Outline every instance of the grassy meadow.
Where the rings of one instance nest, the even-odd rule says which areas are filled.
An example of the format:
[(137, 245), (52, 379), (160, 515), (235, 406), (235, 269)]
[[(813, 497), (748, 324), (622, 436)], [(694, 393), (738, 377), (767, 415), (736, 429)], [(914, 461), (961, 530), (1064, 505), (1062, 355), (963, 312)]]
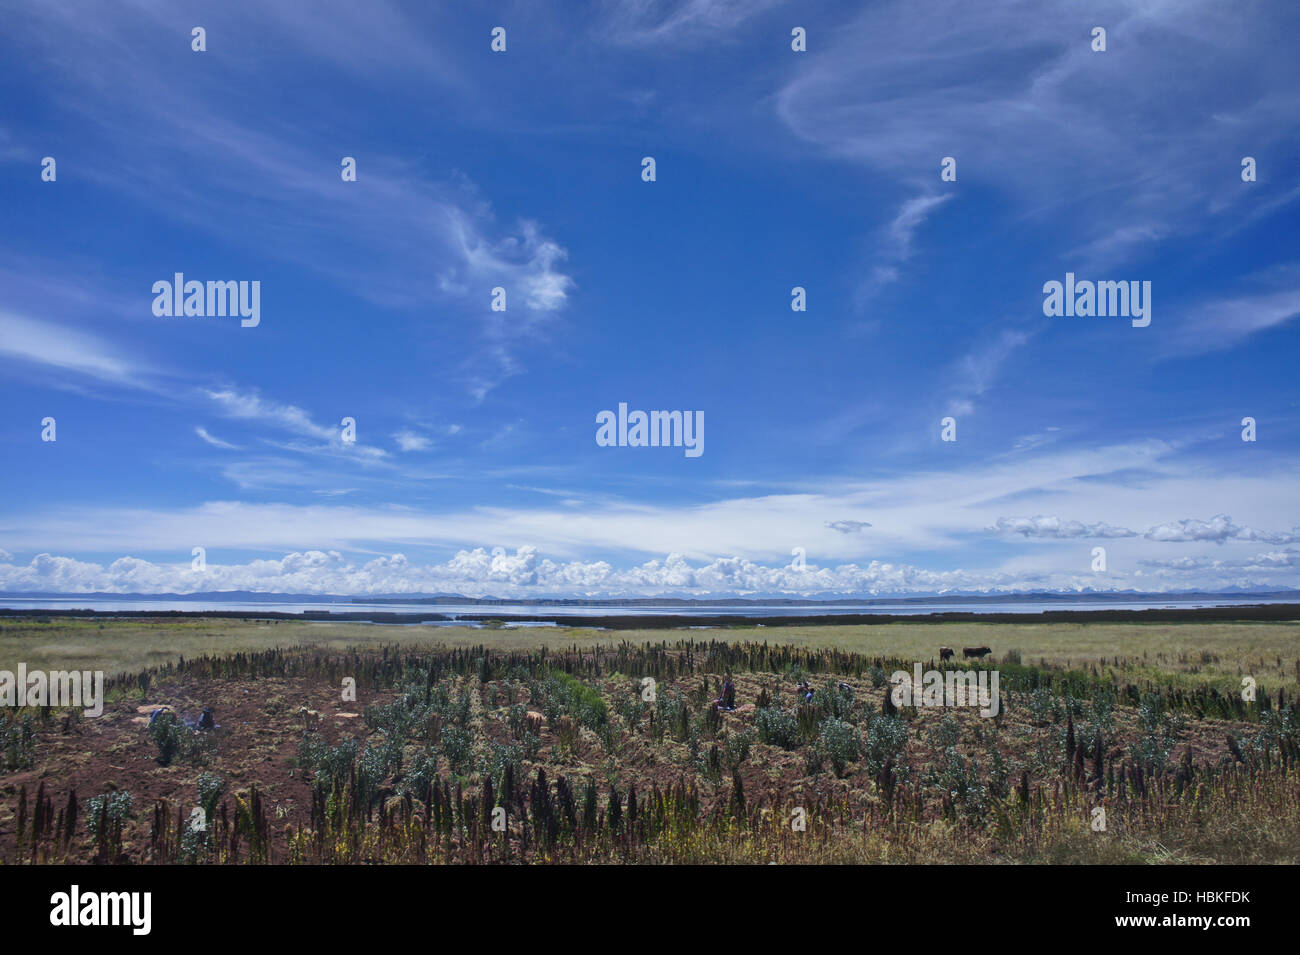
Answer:
[(1257, 683), (1293, 687), (1300, 683), (1300, 622), (1175, 624), (1093, 623), (996, 624), (966, 623), (897, 623), (863, 626), (730, 627), (725, 629), (681, 631), (649, 630), (609, 631), (557, 627), (493, 628), (377, 625), (364, 623), (212, 618), (48, 618), (0, 618), (0, 668), (24, 660), (29, 668), (102, 670), (107, 674), (130, 673), (186, 658), (308, 647), (334, 651), (394, 646), (417, 650), (485, 645), (500, 651), (531, 650), (542, 646), (587, 648), (624, 642), (643, 645), (684, 637), (762, 642), (812, 649), (829, 649), (922, 662), (938, 658), (938, 647), (990, 646), (996, 660), (1015, 650), (1023, 662), (1058, 668), (1115, 667), (1130, 676), (1159, 682), (1239, 687), (1242, 676), (1253, 675)]

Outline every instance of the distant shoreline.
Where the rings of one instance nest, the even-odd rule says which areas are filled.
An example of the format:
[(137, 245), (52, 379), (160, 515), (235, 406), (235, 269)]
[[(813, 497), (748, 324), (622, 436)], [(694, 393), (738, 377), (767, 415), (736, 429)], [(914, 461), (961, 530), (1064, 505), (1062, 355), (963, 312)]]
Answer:
[(0, 607), (0, 618), (202, 619), (293, 620), (312, 622), (359, 622), (390, 625), (409, 625), (425, 623), (481, 625), (497, 621), (503, 624), (541, 624), (559, 627), (617, 630), (677, 629), (692, 628), (733, 629), (738, 627), (851, 626), (895, 624), (978, 623), (1001, 624), (1100, 623), (1300, 622), (1300, 602), (1191, 608), (1046, 610), (1036, 613), (980, 613), (964, 611), (940, 611), (927, 614), (812, 614), (803, 616), (685, 615), (648, 614), (640, 615), (498, 614), (484, 613), (456, 614), (367, 611), (307, 611), (295, 613), (272, 611), (221, 611), (45, 609)]

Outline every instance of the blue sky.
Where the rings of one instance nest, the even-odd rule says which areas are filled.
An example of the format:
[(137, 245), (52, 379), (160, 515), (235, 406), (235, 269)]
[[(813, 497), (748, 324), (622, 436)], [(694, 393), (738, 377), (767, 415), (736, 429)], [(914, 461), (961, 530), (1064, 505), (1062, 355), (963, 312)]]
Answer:
[[(0, 590), (157, 592), (238, 589), (310, 593), (623, 594), (895, 594), (960, 590), (1272, 588), (1300, 587), (1300, 503), (1297, 498), (1300, 145), (1300, 12), (1286, 2), (745, 3), (717, 0), (452, 5), (134, 2), (7, 4), (0, 46), (0, 399)], [(595, 415), (619, 406), (704, 413), (704, 450), (597, 446)], [(260, 319), (155, 316), (152, 286), (179, 271), (188, 279), (260, 282)], [(1151, 282), (1151, 321), (1043, 315), (1044, 282), (1079, 279)], [(792, 287), (807, 289), (807, 312), (790, 310)], [(956, 158), (957, 181), (940, 181), (942, 158)], [(1107, 28), (1107, 51), (1092, 51), (1092, 27)], [(357, 182), (339, 176), (342, 157), (356, 158)], [(792, 28), (806, 28), (807, 52), (791, 50)], [(656, 158), (656, 182), (642, 181), (642, 157)], [(506, 52), (490, 50), (495, 26), (506, 28)], [(342, 418), (356, 419), (356, 443), (341, 439)], [(206, 29), (206, 52), (191, 50), (193, 27)], [(56, 159), (56, 181), (41, 181), (43, 157)], [(1240, 439), (1245, 416), (1256, 419), (1257, 441)], [(1257, 181), (1241, 181), (1245, 156), (1256, 159)], [(192, 570), (192, 547), (206, 548), (206, 570)], [(506, 311), (490, 309), (494, 287), (506, 289)], [(43, 418), (55, 418), (57, 441), (42, 441)], [(941, 441), (941, 419), (951, 416), (957, 440)]]

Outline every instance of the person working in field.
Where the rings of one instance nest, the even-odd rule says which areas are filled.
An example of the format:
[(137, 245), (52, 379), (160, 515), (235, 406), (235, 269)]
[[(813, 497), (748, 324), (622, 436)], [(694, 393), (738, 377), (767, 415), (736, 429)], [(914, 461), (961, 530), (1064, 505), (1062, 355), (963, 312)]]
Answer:
[(714, 701), (714, 705), (719, 709), (731, 711), (735, 709), (735, 687), (730, 673), (728, 672), (722, 686), (722, 696)]

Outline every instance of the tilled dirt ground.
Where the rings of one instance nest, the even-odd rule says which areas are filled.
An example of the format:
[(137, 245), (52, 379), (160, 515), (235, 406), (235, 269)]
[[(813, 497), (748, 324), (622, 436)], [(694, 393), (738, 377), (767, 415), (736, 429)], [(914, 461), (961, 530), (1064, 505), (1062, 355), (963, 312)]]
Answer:
[[(347, 736), (364, 738), (372, 734), (362, 715), (365, 705), (391, 701), (394, 693), (362, 694), (360, 702), (343, 702), (338, 688), (305, 678), (201, 681), (187, 676), (155, 681), (147, 695), (107, 703), (101, 718), (69, 718), (59, 713), (38, 724), (34, 767), (0, 776), (0, 858), (14, 858), (18, 788), (25, 786), (31, 800), (42, 783), (57, 809), (66, 804), (69, 792), (75, 790), (81, 803), (98, 794), (124, 789), (132, 794), (135, 812), (125, 831), (124, 860), (144, 861), (154, 800), (167, 799), (172, 816), (198, 805), (197, 779), (202, 771), (217, 773), (226, 780), (226, 797), (258, 786), (273, 829), (272, 858), (285, 859), (288, 832), (309, 822), (312, 782), (296, 763), (304, 730), (310, 728), (334, 745)], [(641, 725), (636, 733), (623, 733), (617, 753), (607, 753), (597, 733), (584, 728), (568, 734), (571, 745), (559, 746), (558, 727), (542, 723), (542, 749), (536, 762), (524, 761), (526, 774), (543, 765), (549, 776), (564, 775), (576, 782), (595, 777), (603, 790), (610, 782), (648, 792), (653, 781), (664, 789), (694, 777), (706, 811), (728, 796), (732, 779), (725, 769), (719, 778), (700, 773), (687, 744), (668, 734), (657, 740)], [(806, 804), (833, 795), (863, 805), (876, 797), (863, 759), (852, 765), (842, 779), (829, 769), (809, 775), (804, 752), (756, 743), (740, 772), (748, 799), (776, 807)], [(206, 705), (215, 711), (215, 753), (207, 765), (159, 765), (157, 748), (148, 735), (148, 712), (164, 705), (192, 723)], [(916, 774), (939, 757), (933, 730), (946, 713), (955, 712), (961, 726), (960, 751), (984, 762), (992, 726), (973, 710), (920, 709), (912, 721), (907, 760)], [(1227, 754), (1227, 733), (1250, 736), (1257, 725), (1189, 720), (1172, 757), (1176, 761), (1188, 747), (1196, 763), (1215, 763)], [(753, 727), (760, 690), (780, 691), (787, 706), (794, 702), (794, 688), (770, 674), (736, 676), (738, 709), (722, 714), (722, 732), (737, 733)], [(1024, 709), (1017, 708), (1004, 719), (996, 745), (1017, 772), (1031, 761), (1050, 729), (1032, 726)], [(477, 680), (459, 679), (450, 689), (454, 695), (464, 686), (472, 690), (471, 726), (480, 752), (488, 740), (510, 742), (505, 706), (486, 707), (491, 686), (480, 688)], [(1123, 759), (1138, 737), (1135, 710), (1119, 706), (1115, 712), (1116, 740), (1106, 755), (1109, 760)], [(861, 714), (880, 711), (886, 689), (850, 678)], [(612, 712), (631, 693), (627, 680), (595, 680)], [(699, 696), (700, 676), (660, 684), (659, 691)], [(87, 839), (78, 833), (84, 851), (72, 853), (74, 859), (91, 858)], [(716, 741), (706, 737), (699, 742), (703, 753)], [(409, 743), (408, 753), (423, 744)]]

